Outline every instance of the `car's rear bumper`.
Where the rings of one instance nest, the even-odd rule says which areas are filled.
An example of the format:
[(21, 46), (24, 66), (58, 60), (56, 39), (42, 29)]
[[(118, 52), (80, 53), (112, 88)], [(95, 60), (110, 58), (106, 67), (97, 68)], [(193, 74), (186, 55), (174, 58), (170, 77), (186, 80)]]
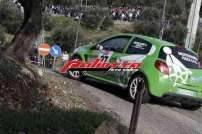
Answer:
[(173, 93), (168, 93), (164, 95), (163, 94), (163, 98), (171, 100), (182, 103), (189, 103), (202, 104), (202, 99), (194, 97), (184, 95)]

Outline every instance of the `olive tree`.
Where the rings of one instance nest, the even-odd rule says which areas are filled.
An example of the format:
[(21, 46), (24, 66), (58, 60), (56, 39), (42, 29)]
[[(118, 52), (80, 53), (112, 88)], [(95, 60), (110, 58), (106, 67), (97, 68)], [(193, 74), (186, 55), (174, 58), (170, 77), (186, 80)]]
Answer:
[(42, 0), (18, 0), (19, 4), (23, 7), (24, 11), (24, 17), (22, 25), (19, 28), (19, 30), (12, 41), (9, 47), (6, 49), (5, 54), (8, 56), (13, 58), (18, 61), (23, 63), (26, 56), (28, 56), (29, 53), (32, 47), (32, 41), (35, 40), (40, 32), (41, 28), (42, 14)]

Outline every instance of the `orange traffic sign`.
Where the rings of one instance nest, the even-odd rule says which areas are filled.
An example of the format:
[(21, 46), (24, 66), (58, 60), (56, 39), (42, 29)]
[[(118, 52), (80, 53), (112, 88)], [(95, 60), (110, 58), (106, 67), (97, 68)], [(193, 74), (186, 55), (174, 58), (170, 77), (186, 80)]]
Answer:
[(50, 50), (50, 46), (46, 43), (42, 44), (38, 46), (38, 51), (39, 55), (44, 56), (50, 55), (49, 54)]

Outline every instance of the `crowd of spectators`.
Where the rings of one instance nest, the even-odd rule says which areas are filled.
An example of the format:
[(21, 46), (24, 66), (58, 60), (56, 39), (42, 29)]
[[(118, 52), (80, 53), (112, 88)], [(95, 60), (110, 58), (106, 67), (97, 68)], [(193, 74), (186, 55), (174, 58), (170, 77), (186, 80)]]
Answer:
[[(127, 7), (123, 7), (111, 8), (112, 9), (108, 8), (109, 12), (110, 11), (112, 19), (115, 20), (125, 21), (129, 21), (131, 22), (135, 20), (141, 20), (142, 18), (143, 7), (141, 6), (137, 6), (132, 8)], [(49, 12), (53, 14), (66, 15), (64, 16), (72, 17), (76, 19), (78, 19), (82, 16), (86, 14), (84, 14), (85, 12), (83, 11), (87, 8), (77, 7), (71, 7), (71, 8), (63, 6), (64, 5), (49, 5), (47, 8), (48, 12)], [(96, 7), (90, 6), (89, 5), (86, 10), (94, 8)]]
[(58, 15), (65, 15), (65, 16), (77, 18), (81, 16), (82, 13), (83, 15), (83, 10), (79, 8), (68, 8), (62, 5), (50, 5), (47, 7), (47, 11), (51, 13), (51, 14)]
[(137, 6), (133, 8), (125, 7), (127, 8), (118, 7), (120, 8), (113, 8), (112, 11), (112, 17), (114, 20), (129, 21), (131, 22), (135, 20), (141, 20), (142, 18), (143, 11), (143, 7), (141, 6)]

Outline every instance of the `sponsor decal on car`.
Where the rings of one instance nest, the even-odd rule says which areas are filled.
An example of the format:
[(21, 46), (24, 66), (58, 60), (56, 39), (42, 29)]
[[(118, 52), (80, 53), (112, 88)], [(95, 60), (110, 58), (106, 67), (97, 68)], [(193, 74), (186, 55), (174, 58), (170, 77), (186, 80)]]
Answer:
[[(177, 57), (173, 54), (172, 49), (171, 49), (168, 47), (164, 47), (163, 50), (166, 55), (167, 55), (166, 58), (166, 63), (168, 64), (169, 70), (169, 75), (170, 73), (169, 77), (173, 82), (174, 80), (174, 86), (175, 86), (179, 83), (181, 83), (186, 84), (189, 78), (192, 74), (192, 72), (184, 65), (183, 64)], [(183, 58), (183, 57), (187, 56), (185, 57), (192, 57), (187, 55), (189, 54), (181, 53), (183, 52), (178, 52), (178, 53), (181, 57), (182, 55), (182, 59), (186, 59), (188, 58)]]
[(65, 73), (70, 70), (83, 71), (130, 71), (135, 70), (140, 68), (141, 64), (141, 63), (132, 62), (128, 62), (116, 63), (117, 62), (111, 63), (107, 63), (101, 59), (98, 58), (92, 62), (87, 63), (83, 62), (82, 61), (77, 59), (75, 60), (71, 60), (66, 62), (62, 68), (60, 69), (60, 73)]

